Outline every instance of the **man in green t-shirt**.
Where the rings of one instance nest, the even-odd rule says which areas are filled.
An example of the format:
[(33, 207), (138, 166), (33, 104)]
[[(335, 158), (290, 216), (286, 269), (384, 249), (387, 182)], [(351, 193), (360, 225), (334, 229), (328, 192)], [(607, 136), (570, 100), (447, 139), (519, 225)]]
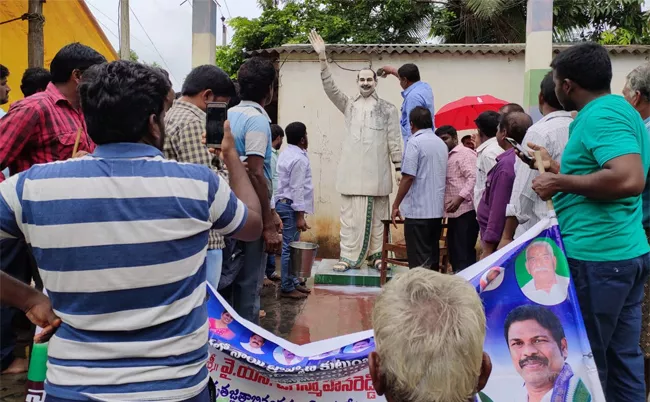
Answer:
[(638, 112), (620, 96), (611, 95), (612, 66), (607, 50), (596, 43), (585, 43), (571, 47), (558, 55), (552, 63), (557, 96), (565, 109), (580, 111), (570, 127), (570, 133), (561, 164), (551, 163), (550, 173), (543, 174), (533, 181), (533, 188), (542, 199), (553, 199), (563, 237), (571, 272), (594, 357), (608, 401), (645, 401), (644, 364), (638, 341), (641, 329), (641, 305), (644, 284), (650, 272), (650, 249), (642, 225), (642, 193), (650, 163), (650, 140)]

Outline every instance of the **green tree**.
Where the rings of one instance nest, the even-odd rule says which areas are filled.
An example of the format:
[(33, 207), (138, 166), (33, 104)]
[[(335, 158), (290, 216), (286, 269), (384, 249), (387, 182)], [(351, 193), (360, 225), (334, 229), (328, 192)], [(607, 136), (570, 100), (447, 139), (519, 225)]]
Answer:
[(137, 53), (132, 49), (130, 49), (130, 51), (129, 60), (135, 62), (139, 62), (139, 57)]
[[(217, 48), (216, 63), (230, 74), (234, 75), (244, 59), (246, 51), (276, 47), (292, 43), (307, 43), (309, 30), (316, 28), (327, 43), (398, 44), (418, 43), (436, 37), (447, 43), (524, 43), (526, 38), (526, 0), (257, 0), (263, 11), (260, 17), (254, 19), (234, 18), (228, 22), (234, 32), (230, 46)], [(650, 44), (650, 13), (641, 11), (644, 0), (554, 0), (554, 39), (559, 42), (593, 40), (608, 44)]]
[(230, 46), (217, 48), (217, 64), (233, 75), (243, 59), (245, 51), (275, 47), (290, 43), (307, 43), (310, 30), (316, 28), (327, 43), (417, 43), (428, 34), (429, 28), (432, 24), (436, 24), (447, 11), (437, 5), (410, 0), (299, 0), (283, 2), (282, 6), (276, 7), (273, 3), (265, 6), (261, 16), (255, 19), (233, 18), (228, 23), (234, 31)]
[(146, 62), (140, 60), (138, 54), (132, 49), (130, 49), (130, 53), (129, 58), (130, 61), (142, 63), (154, 67), (163, 68), (160, 64), (155, 61), (151, 63)]
[[(649, 28), (650, 24), (650, 13), (642, 11), (644, 0), (554, 0), (554, 39), (559, 42), (567, 42), (583, 40), (591, 40), (606, 43), (613, 38), (620, 38), (620, 44), (650, 44)], [(456, 8), (450, 25), (460, 27), (455, 31), (456, 35), (465, 34), (475, 42), (489, 42), (496, 37), (500, 37), (502, 42), (523, 42), (525, 38), (525, 29), (526, 9), (526, 2), (521, 0), (451, 0), (447, 3), (460, 3), (464, 6), (459, 13)]]

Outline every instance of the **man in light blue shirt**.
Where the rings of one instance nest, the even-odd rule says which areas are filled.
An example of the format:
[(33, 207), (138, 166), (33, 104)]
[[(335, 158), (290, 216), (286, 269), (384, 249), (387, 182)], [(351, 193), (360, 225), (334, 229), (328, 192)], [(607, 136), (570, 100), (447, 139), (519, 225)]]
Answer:
[[(263, 227), (262, 238), (251, 242), (239, 242), (243, 257), (243, 263), (234, 276), (233, 282), (226, 288), (220, 290), (240, 316), (249, 321), (257, 324), (259, 322), (260, 296), (267, 259), (267, 253), (278, 254), (283, 243), (279, 234), (281, 222), (269, 205), (272, 195), (271, 146), (272, 138), (271, 134), (270, 119), (263, 107), (271, 101), (277, 73), (272, 62), (259, 58), (251, 58), (241, 66), (238, 74), (241, 102), (227, 112), (239, 157), (247, 161), (251, 181), (260, 201), (263, 217)], [(225, 254), (222, 278), (231, 274)]]
[(281, 297), (300, 299), (305, 298), (311, 291), (300, 283), (299, 279), (290, 273), (290, 243), (299, 240), (299, 233), (309, 229), (305, 219), (305, 214), (314, 214), (314, 203), (312, 177), (310, 163), (307, 153), (308, 144), (307, 129), (303, 123), (296, 122), (288, 125), (286, 131), (288, 146), (279, 157), (277, 166), (278, 176), (278, 188), (273, 200), (273, 204), (283, 223), (283, 241), (281, 263), (282, 261), (281, 274), (282, 278)]
[[(11, 89), (8, 84), (8, 77), (10, 74), (8, 68), (1, 64), (0, 65), (0, 105), (7, 104), (9, 100), (8, 96)], [(2, 109), (0, 109), (0, 119), (7, 113)]]
[(425, 267), (439, 270), (439, 240), (441, 235), (448, 156), (448, 147), (434, 132), (431, 112), (426, 108), (418, 106), (411, 111), (410, 118), (411, 130), (413, 134), (408, 143), (402, 165), (402, 178), (392, 210), (392, 217), (394, 224), (398, 216), (401, 220), (403, 212), (405, 220), (405, 236), (409, 268)]
[[(277, 162), (278, 164), (279, 151), (282, 145), (285, 134), (281, 126), (275, 124), (271, 124), (272, 140), (272, 153), (271, 166), (272, 174), (273, 196), (277, 193), (278, 183)], [(265, 275), (266, 275), (265, 286), (268, 281), (279, 281), (280, 277), (276, 271), (276, 256), (273, 254), (269, 254), (267, 260)], [(275, 211), (275, 203), (271, 202), (271, 208)]]
[(411, 134), (411, 127), (409, 119), (410, 113), (414, 108), (419, 106), (428, 109), (432, 117), (432, 126), (435, 131), (435, 122), (434, 97), (432, 89), (430, 85), (420, 80), (420, 73), (418, 67), (414, 64), (409, 64), (404, 65), (398, 69), (390, 66), (383, 67), (384, 72), (390, 74), (395, 75), (400, 81), (400, 85), (403, 89), (402, 96), (404, 99), (401, 111), (401, 119), (400, 121), (404, 143), (404, 148), (406, 151), (406, 146)]

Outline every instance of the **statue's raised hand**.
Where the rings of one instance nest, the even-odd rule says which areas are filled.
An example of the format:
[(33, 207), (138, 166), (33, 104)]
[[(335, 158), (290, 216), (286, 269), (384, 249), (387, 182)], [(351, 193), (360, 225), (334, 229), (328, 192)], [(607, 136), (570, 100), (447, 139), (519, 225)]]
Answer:
[(309, 39), (311, 44), (314, 49), (314, 51), (318, 54), (320, 59), (326, 59), (326, 46), (324, 41), (320, 35), (314, 30), (310, 31)]

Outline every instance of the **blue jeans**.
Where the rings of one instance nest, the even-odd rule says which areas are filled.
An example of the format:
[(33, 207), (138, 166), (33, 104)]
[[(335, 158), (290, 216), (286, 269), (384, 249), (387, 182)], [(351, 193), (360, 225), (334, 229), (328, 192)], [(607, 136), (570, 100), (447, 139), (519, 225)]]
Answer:
[(275, 273), (276, 269), (276, 255), (272, 254), (268, 254), (265, 272), (266, 277), (270, 279), (273, 274)]
[(650, 253), (635, 259), (611, 262), (593, 262), (568, 259), (571, 272), (593, 354), (607, 401), (626, 402), (646, 401), (644, 377), (644, 360), (639, 344), (642, 317), (641, 306), (644, 290), (644, 285), (650, 273)]
[(223, 260), (223, 254), (221, 249), (208, 249), (206, 257), (206, 272), (207, 282), (211, 285), (217, 291), (219, 282), (221, 276)]
[(282, 280), (281, 285), (281, 291), (287, 293), (294, 291), (299, 282), (298, 278), (290, 274), (290, 249), (289, 245), (291, 242), (299, 240), (299, 233), (296, 224), (296, 212), (291, 208), (290, 204), (287, 204), (278, 202), (276, 205), (276, 211), (280, 217), (283, 223), (283, 230), (282, 234), (283, 240), (281, 259), (281, 276)]

